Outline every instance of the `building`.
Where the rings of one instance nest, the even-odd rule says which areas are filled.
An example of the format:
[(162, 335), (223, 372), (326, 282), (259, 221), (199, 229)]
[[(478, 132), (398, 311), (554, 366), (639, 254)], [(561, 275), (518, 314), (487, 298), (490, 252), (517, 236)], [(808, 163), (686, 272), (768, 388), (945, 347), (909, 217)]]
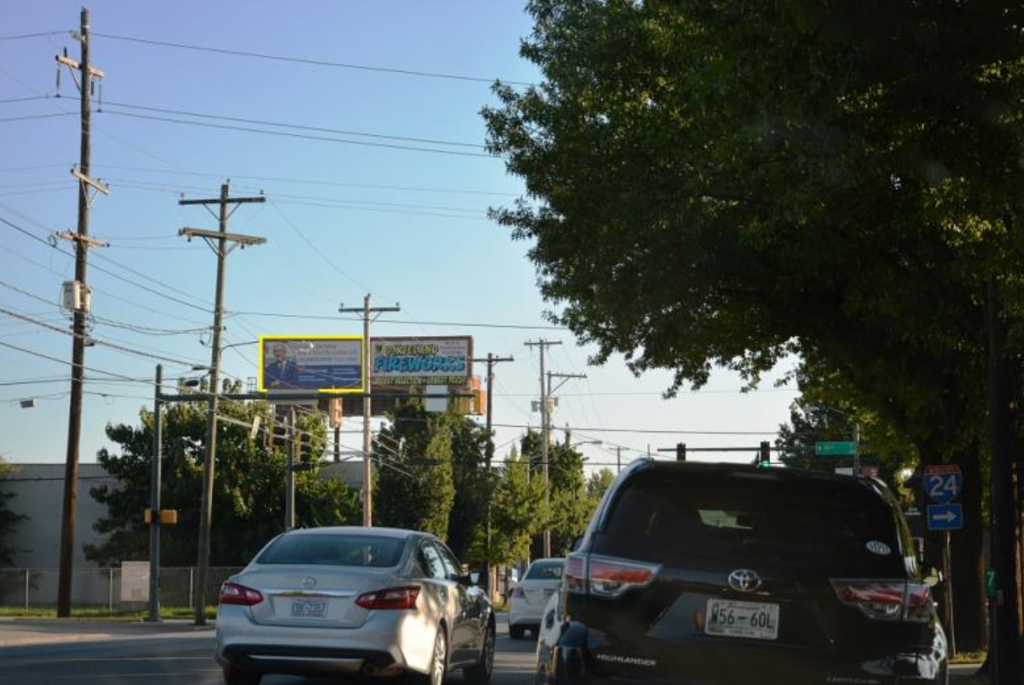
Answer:
[[(24, 568), (58, 568), (64, 491), (65, 463), (15, 464), (0, 483), (1, 492), (13, 494), (7, 501), (8, 508), (16, 514), (22, 514), (28, 517), (19, 522), (11, 539), (5, 541), (5, 545), (13, 548), (13, 566)], [(82, 550), (85, 544), (102, 544), (107, 537), (96, 532), (92, 526), (107, 513), (106, 508), (90, 496), (89, 488), (99, 485), (116, 486), (117, 481), (97, 463), (81, 463), (79, 473), (79, 484), (76, 508), (76, 521), (73, 565), (77, 568), (96, 567), (95, 563), (87, 561)]]

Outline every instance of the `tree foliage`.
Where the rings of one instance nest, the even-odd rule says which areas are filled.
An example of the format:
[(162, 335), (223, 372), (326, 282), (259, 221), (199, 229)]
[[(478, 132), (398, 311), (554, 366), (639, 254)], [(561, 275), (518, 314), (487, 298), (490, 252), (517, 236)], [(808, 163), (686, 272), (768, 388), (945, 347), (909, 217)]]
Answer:
[[(272, 448), (264, 437), (250, 438), (247, 426), (219, 420), (210, 553), (211, 565), (242, 566), (270, 539), (284, 530), (286, 454), (280, 440)], [(143, 409), (140, 425), (107, 425), (107, 437), (121, 448), (115, 453), (103, 448), (98, 454), (98, 462), (119, 481), (117, 487), (99, 486), (90, 489), (93, 497), (108, 508), (108, 515), (95, 524), (96, 531), (109, 536), (104, 544), (84, 548), (88, 559), (104, 564), (148, 558), (148, 526), (143, 524), (142, 513), (149, 505), (153, 415)], [(203, 462), (207, 425), (206, 403), (181, 403), (168, 406), (163, 413), (162, 509), (178, 509), (178, 525), (163, 527), (161, 538), (162, 563), (169, 566), (191, 566), (197, 561), (196, 533), (199, 525)], [(358, 494), (342, 483), (321, 478), (314, 463), (313, 470), (296, 472), (296, 524), (301, 527), (354, 523), (358, 516)], [(220, 401), (219, 414), (247, 425), (258, 415), (263, 426), (274, 425), (271, 407), (263, 402)], [(326, 425), (321, 415), (300, 413), (297, 426), (311, 442), (312, 455), (320, 455), (326, 443)]]
[[(10, 541), (19, 521), (26, 519), (26, 515), (18, 514), (10, 508), (9, 501), (14, 497), (14, 493), (0, 491), (0, 566), (11, 566), (13, 562), (13, 555), (17, 550), (12, 547)], [(0, 487), (2, 487), (4, 479), (14, 468), (0, 456)]]
[[(545, 501), (545, 486), (540, 474), (532, 470), (528, 459), (513, 448), (505, 462), (493, 498), (492, 518), (494, 530), (490, 563), (497, 565), (501, 564), (510, 565), (528, 557), (530, 553), (531, 539), (541, 531), (548, 517), (548, 510)], [(481, 547), (479, 535), (474, 549)]]
[(377, 469), (377, 483), (373, 493), (377, 522), (382, 525), (429, 532), (446, 541), (448, 537), (450, 516), (455, 499), (453, 480), (453, 445), (465, 419), (456, 413), (430, 414), (420, 404), (410, 403), (397, 406), (391, 424), (382, 428), (375, 443), (373, 455)]
[[(1021, 233), (1024, 168), (1021, 164), (1024, 43), (1019, 33), (1024, 7), (1011, 3), (812, 1), (755, 2), (536, 0), (528, 4), (536, 26), (521, 51), (544, 75), (541, 84), (520, 90), (498, 84), (499, 106), (485, 110), (491, 150), (506, 157), (509, 170), (525, 179), (528, 197), (493, 214), (519, 238), (531, 240), (542, 293), (580, 340), (597, 344), (599, 362), (621, 352), (637, 373), (654, 367), (674, 370), (675, 384), (703, 385), (716, 364), (736, 368), (752, 382), (786, 354), (798, 353), (814, 377), (837, 380), (859, 408), (904, 438), (922, 458), (942, 461), (977, 453), (980, 436), (1007, 431), (1016, 437), (1014, 460), (1021, 461), (1020, 348), (1024, 334)], [(1012, 379), (1009, 393), (996, 394), (997, 412), (985, 403), (988, 352), (999, 377)], [(984, 334), (987, 302), (995, 335)], [(999, 555), (1010, 560), (1011, 543)]]

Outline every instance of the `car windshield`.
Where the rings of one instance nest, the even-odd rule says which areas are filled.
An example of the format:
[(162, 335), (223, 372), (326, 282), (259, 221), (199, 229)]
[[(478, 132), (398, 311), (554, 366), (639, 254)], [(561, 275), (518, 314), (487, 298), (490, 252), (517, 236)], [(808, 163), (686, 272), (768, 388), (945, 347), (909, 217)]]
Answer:
[(349, 566), (383, 568), (398, 565), (405, 543), (404, 539), (372, 536), (325, 534), (283, 535), (260, 555), (256, 562), (266, 565), (316, 565)]
[(562, 578), (563, 566), (563, 561), (551, 562), (536, 563), (531, 566), (524, 580), (559, 580)]

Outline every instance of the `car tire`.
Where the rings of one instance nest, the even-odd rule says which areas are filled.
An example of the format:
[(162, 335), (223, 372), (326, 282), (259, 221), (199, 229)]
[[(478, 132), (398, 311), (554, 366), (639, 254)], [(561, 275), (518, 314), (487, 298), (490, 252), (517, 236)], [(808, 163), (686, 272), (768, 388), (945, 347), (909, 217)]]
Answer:
[(262, 677), (261, 673), (243, 670), (229, 666), (223, 666), (223, 678), (226, 685), (259, 685)]
[(519, 640), (523, 639), (525, 634), (525, 629), (520, 626), (509, 625), (509, 635), (511, 639), (515, 640)]
[(496, 644), (496, 637), (494, 624), (490, 623), (487, 628), (479, 660), (473, 665), (463, 669), (464, 680), (472, 685), (477, 685), (486, 683), (490, 680), (493, 671), (494, 659)]
[(448, 646), (447, 637), (444, 626), (438, 626), (433, 652), (428, 672), (425, 674), (415, 673), (408, 679), (417, 685), (442, 685), (447, 674)]

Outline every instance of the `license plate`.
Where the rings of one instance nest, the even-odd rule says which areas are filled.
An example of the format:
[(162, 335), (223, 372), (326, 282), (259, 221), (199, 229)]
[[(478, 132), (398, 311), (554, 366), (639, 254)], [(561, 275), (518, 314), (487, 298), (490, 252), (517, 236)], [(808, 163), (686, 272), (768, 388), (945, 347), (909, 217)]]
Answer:
[(325, 618), (327, 613), (327, 602), (324, 600), (292, 600), (290, 617), (301, 618)]
[(774, 640), (778, 637), (779, 615), (779, 608), (778, 604), (736, 601), (711, 598), (707, 602), (705, 632), (709, 635), (767, 640)]

